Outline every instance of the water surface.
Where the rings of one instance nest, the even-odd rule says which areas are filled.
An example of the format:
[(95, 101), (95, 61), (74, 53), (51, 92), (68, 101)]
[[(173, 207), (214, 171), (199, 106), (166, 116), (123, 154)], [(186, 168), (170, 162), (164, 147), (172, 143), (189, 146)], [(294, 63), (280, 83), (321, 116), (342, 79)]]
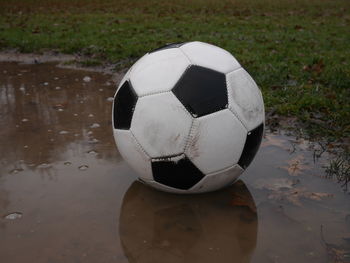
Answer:
[(267, 133), (256, 159), (236, 184), (224, 190), (212, 193), (192, 196), (182, 196), (163, 193), (149, 188), (136, 181), (136, 175), (125, 163), (117, 151), (113, 140), (111, 124), (111, 98), (116, 90), (110, 75), (59, 68), (52, 64), (29, 65), (13, 63), (0, 63), (0, 122), (1, 126), (0, 149), (0, 255), (3, 262), (185, 262), (318, 262), (350, 262), (350, 195), (343, 192), (338, 182), (325, 179), (323, 165), (327, 164), (331, 156), (326, 153), (315, 160), (314, 152), (319, 150), (318, 145), (287, 135), (283, 132)]

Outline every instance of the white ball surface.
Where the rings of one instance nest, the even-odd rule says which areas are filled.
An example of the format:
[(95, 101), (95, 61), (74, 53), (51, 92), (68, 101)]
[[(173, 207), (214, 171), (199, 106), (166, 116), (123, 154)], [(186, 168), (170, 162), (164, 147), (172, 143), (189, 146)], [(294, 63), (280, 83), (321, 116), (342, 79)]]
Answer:
[(229, 52), (216, 46), (200, 42), (186, 42), (188, 43), (171, 44), (148, 53), (141, 58), (131, 67), (122, 80), (115, 95), (113, 106), (113, 132), (118, 149), (123, 158), (138, 174), (141, 181), (160, 190), (177, 193), (196, 193), (213, 191), (233, 184), (252, 161), (260, 145), (264, 127), (264, 106), (261, 92), (252, 78)]

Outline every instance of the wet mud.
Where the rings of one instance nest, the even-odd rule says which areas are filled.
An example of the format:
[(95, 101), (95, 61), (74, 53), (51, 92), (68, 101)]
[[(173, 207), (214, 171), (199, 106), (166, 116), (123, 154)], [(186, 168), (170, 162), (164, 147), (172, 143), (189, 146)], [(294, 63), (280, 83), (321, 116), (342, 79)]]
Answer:
[(350, 195), (334, 180), (326, 179), (325, 167), (333, 157), (329, 152), (320, 152), (319, 145), (288, 135), (283, 132), (266, 133), (261, 148), (252, 164), (235, 185), (217, 192), (190, 196), (181, 196), (159, 192), (137, 182), (135, 173), (124, 163), (115, 146), (112, 134), (111, 109), (115, 86), (110, 75), (85, 71), (59, 68), (54, 64), (20, 64), (12, 62), (0, 62), (0, 121), (1, 125), (0, 148), (0, 255), (2, 262), (204, 262), (318, 262), (350, 262)]

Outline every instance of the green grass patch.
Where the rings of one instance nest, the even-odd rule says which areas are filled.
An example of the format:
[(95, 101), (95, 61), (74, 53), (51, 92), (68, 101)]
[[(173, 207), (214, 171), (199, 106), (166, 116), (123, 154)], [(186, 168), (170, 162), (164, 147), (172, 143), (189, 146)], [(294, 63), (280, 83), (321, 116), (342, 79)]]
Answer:
[(224, 1), (196, 0), (189, 1), (179, 0), (160, 1), (128, 0), (113, 1), (81, 0), (53, 0), (41, 1), (27, 0), (9, 1), (1, 1), (0, 20), (0, 49), (16, 48), (22, 52), (38, 52), (48, 49), (70, 54), (78, 53), (92, 58), (84, 62), (86, 66), (94, 66), (103, 62), (118, 63), (120, 68), (130, 65), (146, 52), (166, 43), (198, 40), (212, 43), (230, 51), (251, 74), (263, 91), (267, 111), (275, 110), (277, 114), (285, 116), (295, 116), (307, 125), (309, 133), (313, 136), (326, 136), (332, 139), (340, 139), (350, 136), (350, 30), (349, 1), (343, 0), (298, 0)]

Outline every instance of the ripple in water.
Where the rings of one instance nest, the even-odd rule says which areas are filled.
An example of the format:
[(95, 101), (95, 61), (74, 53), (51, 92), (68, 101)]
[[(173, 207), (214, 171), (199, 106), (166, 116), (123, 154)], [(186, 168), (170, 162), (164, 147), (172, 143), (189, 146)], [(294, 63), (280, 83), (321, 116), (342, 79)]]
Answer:
[(21, 218), (23, 214), (20, 212), (14, 212), (9, 214), (8, 214), (4, 216), (5, 219), (10, 220), (20, 219)]
[(45, 169), (46, 168), (50, 168), (51, 166), (52, 165), (47, 163), (43, 163), (39, 165), (38, 164), (37, 168)]
[(20, 168), (18, 169), (14, 169), (9, 172), (11, 174), (16, 174), (24, 170)]
[(97, 155), (97, 152), (93, 150), (91, 150), (87, 152), (89, 153), (87, 154), (96, 155)]
[(84, 171), (88, 169), (89, 167), (86, 165), (82, 165), (78, 167), (78, 169)]
[(96, 128), (100, 127), (100, 124), (96, 123), (94, 123), (89, 127), (92, 128)]

